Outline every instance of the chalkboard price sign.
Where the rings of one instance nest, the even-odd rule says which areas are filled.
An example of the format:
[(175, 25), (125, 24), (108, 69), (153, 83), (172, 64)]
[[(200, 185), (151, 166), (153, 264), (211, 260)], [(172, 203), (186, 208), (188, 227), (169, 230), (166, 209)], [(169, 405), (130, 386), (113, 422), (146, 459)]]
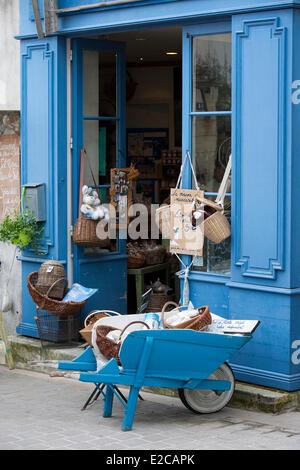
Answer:
[(18, 135), (0, 135), (0, 223), (4, 220), (5, 216), (16, 209), (19, 210), (20, 204), (20, 139)]

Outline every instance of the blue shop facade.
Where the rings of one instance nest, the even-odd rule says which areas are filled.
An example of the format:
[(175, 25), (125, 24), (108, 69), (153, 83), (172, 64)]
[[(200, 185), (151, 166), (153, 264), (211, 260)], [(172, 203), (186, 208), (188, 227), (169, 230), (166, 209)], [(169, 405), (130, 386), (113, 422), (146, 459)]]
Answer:
[[(29, 250), (22, 252), (23, 306), (22, 321), (16, 333), (38, 338), (35, 320), (35, 306), (27, 290), (27, 276), (33, 271), (38, 271), (42, 263), (53, 258), (64, 265), (70, 282), (78, 282), (86, 286), (99, 288), (98, 294), (89, 300), (87, 314), (93, 309), (106, 308), (126, 314), (128, 310), (126, 241), (121, 237), (110, 252), (98, 252), (75, 245), (72, 241), (72, 229), (78, 215), (80, 160), (81, 149), (86, 147), (104, 201), (109, 196), (110, 168), (124, 168), (137, 161), (141, 139), (166, 145), (160, 149), (184, 158), (187, 150), (191, 154), (198, 182), (208, 198), (216, 196), (229, 153), (232, 153), (231, 183), (225, 198), (225, 206), (231, 222), (231, 237), (218, 247), (205, 241), (203, 258), (195, 261), (189, 275), (190, 298), (195, 306), (209, 305), (212, 312), (226, 318), (257, 320), (261, 322), (252, 339), (233, 359), (231, 364), (237, 380), (290, 391), (300, 389), (300, 224), (298, 204), (300, 188), (300, 62), (298, 48), (300, 41), (300, 0), (148, 0), (132, 1), (60, 0), (51, 3), (57, 8), (58, 30), (38, 38), (32, 1), (22, 0), (20, 9), (21, 77), (21, 165), (22, 184), (44, 183), (46, 190), (46, 219), (43, 243), (39, 255)], [(178, 175), (167, 162), (158, 170), (145, 170), (141, 192), (156, 203), (161, 203)], [(185, 167), (182, 187), (191, 188), (193, 183), (191, 171)], [(43, 1), (38, 1), (42, 25), (44, 25)], [(190, 264), (190, 257), (183, 256), (184, 263)]]

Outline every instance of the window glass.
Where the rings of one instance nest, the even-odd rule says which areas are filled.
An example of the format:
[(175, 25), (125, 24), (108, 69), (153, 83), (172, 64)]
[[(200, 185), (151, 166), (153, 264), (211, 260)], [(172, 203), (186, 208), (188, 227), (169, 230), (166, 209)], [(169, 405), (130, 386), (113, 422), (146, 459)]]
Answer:
[[(84, 120), (84, 146), (87, 152), (87, 156), (91, 165), (96, 181), (100, 185), (110, 184), (110, 169), (117, 167), (117, 121), (109, 120)], [(93, 182), (88, 164), (85, 164), (85, 184), (91, 185)]]
[[(193, 44), (192, 113), (200, 113), (192, 116), (192, 150), (193, 162), (199, 187), (205, 192), (208, 199), (215, 200), (224, 174), (231, 151), (231, 114), (227, 113), (231, 111), (231, 34), (217, 34), (215, 35), (198, 36), (193, 38)], [(231, 242), (230, 237), (220, 244), (216, 244), (205, 237), (203, 251), (203, 257), (195, 257), (193, 269), (200, 271), (226, 275), (230, 275), (230, 256)], [(224, 212), (230, 223), (231, 211), (231, 186), (230, 179), (227, 188), (227, 196), (224, 202)]]
[(224, 111), (231, 110), (231, 34), (216, 34), (218, 35), (197, 36), (193, 38), (193, 106), (192, 110), (195, 112)]
[(231, 150), (231, 116), (193, 116), (192, 121), (192, 136), (193, 162), (197, 178), (198, 184), (205, 192), (218, 192), (219, 187), (223, 177)]
[(84, 75), (84, 115), (91, 117), (103, 116), (106, 117), (115, 117), (117, 114), (117, 89), (116, 85), (117, 63), (117, 54), (114, 52), (102, 52), (85, 50), (83, 53)]

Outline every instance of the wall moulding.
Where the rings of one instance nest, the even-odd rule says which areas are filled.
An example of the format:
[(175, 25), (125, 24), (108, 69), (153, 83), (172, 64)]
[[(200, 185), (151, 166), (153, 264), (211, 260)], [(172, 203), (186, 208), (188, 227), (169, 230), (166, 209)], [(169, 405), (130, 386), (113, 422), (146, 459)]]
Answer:
[(48, 42), (24, 44), (21, 59), (22, 101), (21, 123), (22, 133), (21, 141), (22, 163), (22, 177), (21, 184), (36, 182), (46, 183), (46, 200), (47, 220), (45, 227), (43, 243), (40, 248), (46, 254), (49, 248), (54, 246), (55, 232), (53, 211), (50, 203), (54, 196), (54, 165), (53, 161), (54, 155), (54, 65), (55, 55)]
[(240, 270), (242, 276), (256, 278), (275, 280), (278, 272), (284, 270), (285, 195), (285, 145), (286, 133), (284, 116), (286, 111), (286, 40), (287, 28), (282, 26), (280, 17), (263, 18), (242, 21), (242, 29), (234, 33), (236, 63), (234, 79), (236, 83), (234, 101), (236, 128), (234, 141), (235, 151), (235, 160), (234, 183), (236, 189), (234, 206), (235, 216), (235, 226), (234, 230), (235, 248), (234, 263)]

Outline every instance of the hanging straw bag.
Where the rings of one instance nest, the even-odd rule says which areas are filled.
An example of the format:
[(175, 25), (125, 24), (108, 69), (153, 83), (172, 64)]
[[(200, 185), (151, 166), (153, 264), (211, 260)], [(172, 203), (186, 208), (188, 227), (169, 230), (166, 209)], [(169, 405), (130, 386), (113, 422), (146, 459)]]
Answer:
[(204, 306), (200, 307), (196, 310), (195, 315), (189, 319), (180, 323), (176, 324), (176, 326), (172, 325), (168, 322), (165, 314), (167, 310), (170, 306), (174, 306), (176, 308), (168, 312), (169, 314), (177, 308), (181, 313), (182, 308), (174, 302), (170, 301), (165, 304), (162, 310), (161, 319), (164, 329), (190, 329), (194, 330), (199, 331), (212, 323), (212, 318), (208, 306)]
[[(109, 360), (115, 358), (119, 366), (121, 366), (119, 355), (120, 349), (122, 344), (121, 339), (126, 329), (130, 326), (137, 323), (143, 324), (147, 329), (151, 329), (145, 322), (139, 321), (133, 321), (126, 326), (123, 330), (110, 326), (100, 325), (96, 327), (96, 343), (100, 352), (105, 358)], [(119, 337), (117, 341), (107, 337), (108, 334), (114, 331), (120, 331)]]
[(231, 230), (230, 225), (224, 213), (224, 199), (231, 169), (231, 154), (219, 189), (218, 195), (215, 202), (205, 198), (197, 197), (195, 201), (195, 210), (197, 210), (197, 205), (199, 205), (201, 211), (204, 211), (204, 236), (205, 236), (212, 241), (217, 244), (221, 243), (231, 235)]
[[(171, 239), (171, 229), (172, 231), (171, 222), (171, 204), (167, 205), (163, 205), (156, 210), (156, 223), (158, 226), (163, 238), (166, 239)], [(190, 164), (195, 183), (195, 189), (199, 190), (198, 182), (197, 181), (192, 162), (189, 152), (187, 151), (185, 158), (181, 166), (180, 173), (176, 185), (175, 189), (182, 188), (182, 176), (185, 164), (188, 157)]]
[[(81, 153), (80, 176), (80, 188), (79, 201), (78, 218), (76, 221), (73, 232), (73, 241), (76, 245), (88, 247), (92, 247), (109, 248), (110, 244), (110, 238), (100, 239), (97, 235), (96, 231), (99, 220), (94, 220), (90, 218), (86, 218), (82, 216), (81, 209), (83, 196), (82, 194), (82, 190), (84, 178), (84, 166), (85, 158), (87, 159), (93, 180), (95, 186), (97, 186), (85, 149), (81, 149)], [(97, 190), (100, 201), (101, 199), (98, 190)]]

